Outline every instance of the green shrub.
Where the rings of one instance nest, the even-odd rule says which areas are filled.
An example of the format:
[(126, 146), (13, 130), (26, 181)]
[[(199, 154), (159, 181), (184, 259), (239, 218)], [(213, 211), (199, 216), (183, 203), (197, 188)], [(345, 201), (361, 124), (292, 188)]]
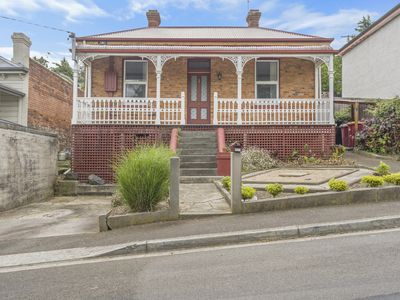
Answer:
[(361, 183), (365, 184), (369, 187), (376, 187), (381, 186), (384, 184), (384, 180), (383, 177), (379, 176), (369, 175), (365, 176), (364, 175), (361, 179)]
[(380, 175), (381, 176), (387, 175), (390, 174), (390, 168), (391, 170), (390, 166), (385, 163), (381, 161), (377, 168), (375, 169), (376, 173)]
[(400, 185), (400, 173), (393, 173), (395, 174), (391, 174), (383, 176), (384, 181), (387, 181), (385, 182), (390, 183), (396, 185)]
[(231, 185), (231, 178), (228, 176), (226, 176), (222, 178), (221, 181), (221, 182), (223, 186), (226, 190), (230, 191)]
[(257, 191), (253, 188), (249, 186), (242, 186), (241, 190), (242, 198), (243, 199), (252, 199), (254, 196), (256, 192)]
[(143, 146), (126, 153), (115, 167), (118, 190), (126, 202), (133, 211), (150, 211), (154, 209), (157, 204), (168, 196), (169, 190), (169, 174), (170, 158), (175, 154), (165, 146)]
[(265, 190), (269, 193), (274, 197), (275, 197), (281, 193), (283, 192), (283, 188), (282, 184), (276, 183), (272, 184), (267, 184), (265, 188)]
[(277, 167), (278, 163), (270, 154), (268, 151), (254, 147), (250, 147), (245, 149), (242, 153), (242, 170), (245, 172), (249, 172), (260, 171)]
[(309, 192), (309, 188), (302, 186), (298, 186), (294, 188), (294, 192), (297, 194), (305, 194)]
[(328, 182), (328, 184), (329, 188), (334, 191), (344, 191), (348, 190), (349, 186), (347, 182), (346, 181), (333, 178)]

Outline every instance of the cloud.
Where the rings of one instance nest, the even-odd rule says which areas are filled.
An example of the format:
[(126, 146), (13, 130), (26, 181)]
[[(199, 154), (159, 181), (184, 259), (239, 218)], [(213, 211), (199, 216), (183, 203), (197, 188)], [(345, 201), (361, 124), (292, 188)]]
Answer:
[(76, 22), (80, 18), (93, 17), (99, 17), (108, 15), (105, 11), (98, 6), (91, 0), (84, 0), (80, 1), (76, 0), (65, 0), (61, 1), (57, 0), (1, 0), (0, 3), (0, 11), (4, 12), (5, 14), (13, 16), (17, 16), (24, 12), (33, 12), (43, 10), (50, 10), (60, 12), (64, 14), (67, 21)]
[(331, 14), (327, 14), (309, 9), (304, 4), (294, 4), (286, 7), (278, 17), (274, 19), (270, 19), (262, 18), (261, 25), (289, 31), (300, 32), (308, 32), (314, 35), (326, 37), (335, 37), (336, 39), (333, 45), (336, 47), (341, 45), (346, 42), (346, 39), (341, 37), (345, 35), (353, 34), (357, 23), (362, 17), (362, 16), (369, 15), (373, 17), (377, 15), (375, 12), (362, 9), (341, 9), (336, 12)]
[[(35, 50), (31, 50), (30, 53), (30, 57), (33, 58), (34, 56), (39, 57), (43, 57), (50, 62), (50, 67), (51, 67), (62, 60), (65, 57), (72, 67), (72, 63), (71, 54), (67, 52), (60, 52), (56, 51), (48, 52), (44, 52)], [(11, 47), (0, 47), (0, 56), (2, 56), (10, 60), (12, 59), (13, 53), (13, 48)]]
[(199, 10), (222, 9), (227, 9), (231, 10), (237, 8), (241, 5), (245, 4), (244, 0), (150, 0), (146, 1), (138, 0), (130, 0), (128, 9), (130, 10), (132, 14), (142, 14), (149, 9), (162, 9), (167, 7), (171, 7), (177, 9), (183, 10), (189, 8)]

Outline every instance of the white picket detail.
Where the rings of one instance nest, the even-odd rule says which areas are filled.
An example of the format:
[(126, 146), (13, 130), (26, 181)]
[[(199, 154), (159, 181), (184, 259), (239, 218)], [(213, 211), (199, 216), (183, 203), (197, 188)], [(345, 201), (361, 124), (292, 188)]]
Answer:
[(322, 125), (330, 123), (330, 99), (241, 99), (240, 103), (237, 99), (218, 98), (217, 95), (214, 95), (214, 124), (217, 125), (237, 125), (237, 114), (241, 115), (243, 125), (312, 125), (317, 124)]
[(160, 124), (167, 125), (177, 125), (184, 124), (185, 104), (185, 98), (183, 92), (180, 98), (161, 98), (158, 106), (156, 98), (133, 98), (101, 97), (80, 97), (76, 98), (74, 109), (77, 109), (77, 119), (76, 124), (125, 124), (148, 125), (152, 125), (156, 124), (157, 107), (159, 107), (160, 115)]

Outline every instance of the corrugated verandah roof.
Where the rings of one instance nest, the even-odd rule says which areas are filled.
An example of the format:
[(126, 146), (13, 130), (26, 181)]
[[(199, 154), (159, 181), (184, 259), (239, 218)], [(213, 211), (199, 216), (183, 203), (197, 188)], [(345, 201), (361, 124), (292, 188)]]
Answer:
[(155, 27), (143, 27), (145, 28), (140, 28), (114, 32), (81, 37), (77, 40), (125, 40), (135, 39), (142, 40), (189, 40), (219, 40), (223, 41), (228, 40), (314, 40), (320, 40), (331, 41), (332, 39), (323, 38), (321, 37), (272, 29), (266, 28), (236, 27)]
[(219, 52), (227, 53), (266, 52), (270, 51), (275, 52), (325, 52), (329, 53), (335, 51), (328, 45), (308, 45), (266, 46), (199, 46), (177, 45), (173, 46), (151, 45), (102, 45), (82, 44), (77, 46), (78, 52), (104, 52), (109, 51), (111, 52), (117, 50), (121, 52), (126, 51), (132, 51), (144, 53), (149, 52), (163, 52), (167, 51), (171, 53), (200, 52), (198, 53), (212, 52), (221, 53)]

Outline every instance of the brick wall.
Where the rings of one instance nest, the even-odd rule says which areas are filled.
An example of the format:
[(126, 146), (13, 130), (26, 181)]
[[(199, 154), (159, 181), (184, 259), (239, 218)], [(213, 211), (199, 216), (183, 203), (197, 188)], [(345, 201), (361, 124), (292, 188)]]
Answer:
[(70, 133), (72, 113), (72, 83), (63, 78), (31, 59), (30, 58), (29, 79), (28, 119), (28, 126), (55, 133), (59, 136), (59, 143), (60, 149), (70, 146)]
[[(72, 125), (73, 141), (72, 166), (81, 181), (87, 181), (88, 175), (93, 174), (99, 175), (108, 182), (113, 182), (114, 178), (112, 164), (124, 150), (133, 148), (137, 145), (148, 143), (161, 143), (168, 144), (171, 136), (171, 130), (178, 126), (163, 126), (111, 125)], [(335, 142), (335, 127), (331, 125), (299, 126), (291, 125), (269, 126), (194, 126), (181, 126), (181, 130), (215, 130), (219, 127), (224, 127), (227, 144), (236, 141), (241, 142), (245, 147), (256, 146), (272, 152), (281, 158), (287, 158), (295, 149), (304, 154), (305, 144), (316, 156), (328, 156), (331, 152), (331, 148)]]

